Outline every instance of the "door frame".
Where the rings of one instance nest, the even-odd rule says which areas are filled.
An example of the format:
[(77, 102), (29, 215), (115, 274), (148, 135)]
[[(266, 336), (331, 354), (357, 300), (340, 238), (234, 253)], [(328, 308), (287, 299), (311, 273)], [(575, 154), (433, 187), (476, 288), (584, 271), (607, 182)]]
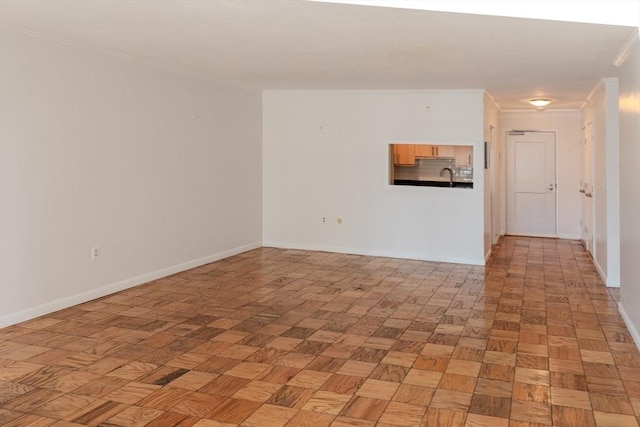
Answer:
[(555, 199), (554, 208), (554, 234), (549, 234), (523, 235), (530, 237), (541, 237), (558, 238), (558, 199), (557, 195), (558, 161), (558, 151), (557, 130), (533, 130), (512, 129), (504, 131), (504, 149), (505, 153), (504, 170), (504, 194), (505, 230), (505, 235), (510, 235), (509, 230), (509, 212), (508, 208), (509, 202), (509, 185), (508, 178), (511, 159), (508, 143), (509, 132), (549, 133), (554, 134), (554, 170), (554, 201)]

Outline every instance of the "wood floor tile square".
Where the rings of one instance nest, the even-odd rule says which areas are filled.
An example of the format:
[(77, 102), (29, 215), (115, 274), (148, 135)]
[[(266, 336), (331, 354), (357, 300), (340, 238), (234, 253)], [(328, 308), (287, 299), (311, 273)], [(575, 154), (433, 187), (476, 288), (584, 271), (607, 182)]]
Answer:
[(258, 380), (281, 384), (285, 384), (293, 378), (301, 369), (290, 367), (275, 365), (255, 378)]
[(515, 368), (510, 366), (484, 363), (482, 363), (479, 374), (480, 378), (485, 378), (503, 381), (513, 381), (515, 377)]
[(176, 413), (170, 412), (163, 412), (162, 414), (148, 423), (145, 427), (162, 427), (169, 426), (190, 427), (194, 425), (201, 420), (198, 418)]
[(237, 399), (229, 397), (225, 397), (217, 406), (206, 415), (207, 418), (228, 423), (233, 423), (238, 424), (244, 421), (247, 417), (258, 409), (262, 403), (249, 401), (241, 399)]
[(477, 394), (482, 394), (499, 397), (511, 397), (513, 388), (513, 383), (508, 381), (493, 380), (484, 378), (478, 378), (476, 385), (475, 392)]
[(204, 393), (194, 392), (180, 399), (176, 404), (171, 407), (171, 411), (181, 414), (201, 418), (208, 414), (212, 409), (223, 402), (225, 398), (221, 396), (216, 396)]
[(583, 391), (588, 391), (586, 377), (583, 375), (578, 375), (570, 373), (556, 372), (550, 372), (550, 385), (554, 387), (573, 389)]
[(544, 370), (516, 367), (515, 374), (515, 381), (517, 382), (530, 384), (547, 386), (550, 384), (549, 375), (549, 371)]
[(577, 426), (594, 427), (596, 426), (593, 412), (589, 410), (569, 407), (552, 405), (553, 425), (564, 426)]
[(308, 366), (315, 359), (314, 355), (307, 354), (294, 352), (289, 352), (278, 359), (275, 363), (278, 365), (295, 368), (302, 369)]
[(430, 402), (434, 393), (436, 391), (432, 388), (408, 384), (401, 384), (392, 399), (394, 401), (405, 403), (416, 406), (427, 406)]
[(483, 415), (473, 413), (469, 413), (467, 416), (466, 421), (464, 425), (466, 427), (509, 427), (509, 419)]
[(307, 370), (302, 370), (294, 376), (287, 384), (288, 385), (314, 389), (319, 390), (322, 386), (332, 375), (331, 373), (317, 371)]
[(339, 374), (347, 375), (364, 377), (368, 377), (371, 372), (376, 368), (377, 364), (352, 360), (348, 360), (337, 372)]
[(551, 408), (547, 403), (533, 402), (528, 402), (517, 400), (512, 400), (510, 418), (515, 420), (546, 425), (552, 425), (551, 412)]
[(172, 381), (167, 384), (168, 386), (173, 387), (181, 388), (194, 391), (199, 389), (205, 385), (209, 383), (219, 376), (218, 374), (210, 373), (202, 371), (191, 370)]
[(405, 367), (394, 365), (383, 364), (381, 363), (370, 375), (371, 378), (380, 380), (384, 381), (395, 382), (402, 382), (410, 369)]
[(97, 401), (97, 399), (85, 396), (80, 396), (71, 394), (67, 394), (45, 403), (41, 406), (33, 411), (36, 415), (44, 417), (59, 419), (64, 419), (85, 407), (90, 405)]
[(251, 362), (241, 362), (225, 372), (225, 375), (251, 379), (255, 378), (264, 372), (268, 370), (270, 366), (267, 364)]
[(325, 356), (318, 356), (310, 363), (306, 367), (306, 369), (325, 372), (334, 373), (338, 371), (346, 361), (346, 359), (329, 357)]
[(282, 387), (267, 400), (267, 403), (280, 406), (299, 409), (303, 407), (311, 397), (315, 394), (316, 390), (307, 388), (286, 385)]
[(110, 425), (123, 425), (135, 427), (142, 427), (147, 425), (162, 414), (163, 412), (159, 410), (134, 406), (130, 406), (116, 415), (106, 420), (105, 424)]
[(387, 423), (400, 426), (413, 426), (420, 425), (422, 419), (426, 411), (426, 407), (410, 405), (405, 403), (397, 402), (390, 402), (385, 409), (382, 415), (379, 419), (379, 423)]
[(341, 415), (353, 418), (375, 421), (380, 417), (388, 404), (388, 400), (383, 400), (360, 396), (354, 396), (347, 404), (341, 412)]
[(356, 395), (361, 396), (382, 399), (390, 400), (393, 396), (398, 388), (400, 384), (393, 382), (384, 381), (373, 379), (367, 379), (360, 387), (356, 392)]
[(630, 415), (634, 415), (633, 408), (628, 398), (622, 395), (610, 395), (598, 393), (590, 393), (591, 405), (594, 411), (599, 411), (604, 412)]
[(260, 427), (269, 426), (278, 427), (283, 426), (289, 422), (298, 411), (294, 409), (287, 408), (279, 406), (265, 404), (260, 407), (243, 422), (242, 426), (253, 427)]
[(489, 416), (491, 417), (508, 418), (511, 407), (511, 399), (478, 394), (472, 396), (471, 402), (469, 408), (469, 412), (471, 413)]
[(615, 414), (604, 412), (596, 411), (594, 412), (596, 424), (599, 427), (637, 427), (639, 424), (637, 418), (627, 415)]
[(445, 373), (442, 377), (438, 387), (442, 389), (466, 392), (470, 393), (474, 391), (477, 379), (475, 376), (460, 375), (456, 374)]
[(346, 375), (338, 374), (334, 374), (322, 385), (321, 390), (330, 391), (342, 394), (354, 394), (362, 385), (365, 382), (366, 378), (357, 376)]
[(468, 393), (448, 390), (438, 389), (435, 392), (429, 407), (446, 409), (465, 412), (468, 411), (472, 397), (472, 393)]
[(592, 409), (589, 393), (578, 390), (555, 387), (551, 387), (551, 402), (553, 405), (562, 406), (573, 407), (588, 410)]
[(9, 400), (3, 404), (4, 408), (27, 413), (31, 412), (43, 405), (60, 397), (64, 394), (58, 391), (39, 388), (33, 388), (25, 393), (17, 396)]
[(23, 415), (8, 422), (4, 427), (22, 427), (26, 426), (35, 427), (41, 427), (50, 426), (54, 424), (57, 420), (50, 418), (41, 417), (33, 414), (29, 414), (27, 415)]
[(342, 394), (326, 391), (317, 391), (307, 402), (302, 409), (310, 411), (319, 412), (334, 415), (339, 414), (347, 403), (351, 399), (351, 395)]
[(411, 369), (403, 381), (404, 384), (409, 384), (433, 388), (436, 388), (441, 379), (443, 374), (441, 372), (433, 371), (429, 371), (418, 369)]
[(467, 414), (466, 412), (456, 411), (438, 408), (430, 408), (426, 412), (422, 421), (421, 426), (430, 427), (430, 426), (449, 427), (458, 427), (464, 425)]
[(97, 400), (92, 404), (82, 409), (69, 416), (66, 420), (77, 424), (95, 426), (100, 424), (129, 407), (130, 406), (120, 403), (101, 400)]
[(540, 385), (522, 383), (516, 382), (513, 387), (513, 400), (534, 402), (545, 403), (545, 404), (550, 402), (550, 388), (546, 386)]
[(242, 399), (259, 402), (264, 402), (271, 398), (276, 392), (282, 388), (281, 384), (274, 383), (263, 381), (252, 381), (232, 396), (238, 399)]
[(134, 404), (147, 396), (153, 392), (161, 388), (163, 386), (135, 382), (131, 382), (103, 397), (106, 400), (129, 404)]
[(43, 365), (20, 361), (21, 360), (12, 360), (4, 359), (0, 365), (0, 381), (11, 381), (22, 377), (30, 373), (37, 371), (43, 367)]
[(202, 392), (214, 395), (227, 396), (231, 396), (251, 382), (251, 379), (237, 377), (233, 376), (221, 375), (198, 390)]
[(433, 371), (444, 372), (448, 365), (449, 361), (448, 357), (440, 357), (425, 355), (420, 354), (416, 359), (412, 368)]
[(328, 414), (304, 410), (301, 410), (296, 413), (285, 426), (290, 427), (324, 427), (329, 426), (332, 422), (334, 420), (335, 416)]

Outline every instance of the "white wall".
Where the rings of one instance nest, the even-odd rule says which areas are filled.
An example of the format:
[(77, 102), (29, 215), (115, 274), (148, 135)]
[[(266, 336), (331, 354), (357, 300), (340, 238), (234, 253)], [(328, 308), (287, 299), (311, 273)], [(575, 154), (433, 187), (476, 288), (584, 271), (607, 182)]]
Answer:
[(621, 244), (620, 251), (621, 287), (620, 310), (624, 317), (627, 325), (634, 337), (636, 344), (640, 349), (640, 220), (640, 135), (640, 42), (637, 32), (632, 44), (628, 46), (628, 57), (619, 70), (619, 75), (620, 171), (620, 236)]
[[(483, 90), (466, 91), (266, 91), (263, 97), (263, 201), (263, 241), (266, 246), (288, 247), (479, 264), (484, 263), (483, 180), (481, 151), (483, 134)], [(388, 143), (473, 144), (475, 180), (473, 189), (396, 186), (388, 186)], [(336, 224), (336, 218), (343, 218), (343, 224)]]
[(593, 193), (594, 211), (594, 262), (603, 279), (608, 286), (619, 286), (619, 247), (620, 243), (619, 234), (619, 179), (618, 96), (618, 83), (617, 79), (603, 79), (593, 90), (582, 111), (582, 126), (586, 127), (591, 122), (593, 135), (593, 175), (594, 189)]
[[(224, 88), (115, 57), (5, 30), (0, 36), (0, 152), (1, 156), (0, 237), (0, 324), (7, 325), (261, 245), (261, 93)], [(91, 261), (89, 249), (100, 246), (101, 258)]]
[(550, 110), (540, 111), (503, 111), (500, 115), (500, 124), (502, 144), (504, 144), (506, 131), (515, 130), (555, 131), (556, 135), (556, 163), (557, 189), (556, 197), (557, 223), (557, 236), (561, 238), (580, 239), (581, 200), (579, 190), (580, 181), (581, 153), (580, 149), (581, 119), (580, 111), (554, 111)]
[(499, 143), (500, 138), (499, 117), (499, 110), (490, 95), (485, 94), (484, 101), (484, 141), (489, 142), (490, 147), (489, 160), (489, 169), (484, 169), (484, 180), (485, 184), (484, 189), (484, 240), (485, 260), (489, 255), (493, 244), (497, 243), (498, 237), (503, 234), (501, 228), (500, 223), (501, 211), (503, 208), (500, 174), (500, 169), (501, 147)]

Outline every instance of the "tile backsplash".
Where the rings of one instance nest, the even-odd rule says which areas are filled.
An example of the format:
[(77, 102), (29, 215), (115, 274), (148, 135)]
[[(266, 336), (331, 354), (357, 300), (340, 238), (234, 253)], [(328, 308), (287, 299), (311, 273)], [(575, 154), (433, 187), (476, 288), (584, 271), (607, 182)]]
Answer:
[(410, 180), (420, 180), (426, 177), (439, 177), (442, 169), (446, 167), (451, 168), (454, 172), (454, 176), (456, 180), (467, 180), (471, 181), (473, 177), (473, 169), (470, 167), (455, 167), (455, 159), (451, 158), (425, 158), (423, 159), (417, 158), (415, 166), (394, 166), (394, 175), (395, 179)]

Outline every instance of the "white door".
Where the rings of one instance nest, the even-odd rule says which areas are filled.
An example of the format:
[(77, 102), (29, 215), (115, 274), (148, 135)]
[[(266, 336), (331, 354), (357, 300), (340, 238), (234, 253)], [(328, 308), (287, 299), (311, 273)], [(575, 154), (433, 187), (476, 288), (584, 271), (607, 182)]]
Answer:
[(507, 193), (507, 234), (556, 237), (556, 194), (555, 139), (555, 132), (512, 131), (507, 133), (506, 143)]
[(588, 123), (583, 130), (582, 145), (582, 154), (581, 187), (579, 191), (583, 194), (582, 201), (582, 225), (581, 229), (582, 239), (588, 252), (593, 255), (594, 244), (593, 211), (593, 137), (594, 139), (592, 123)]

